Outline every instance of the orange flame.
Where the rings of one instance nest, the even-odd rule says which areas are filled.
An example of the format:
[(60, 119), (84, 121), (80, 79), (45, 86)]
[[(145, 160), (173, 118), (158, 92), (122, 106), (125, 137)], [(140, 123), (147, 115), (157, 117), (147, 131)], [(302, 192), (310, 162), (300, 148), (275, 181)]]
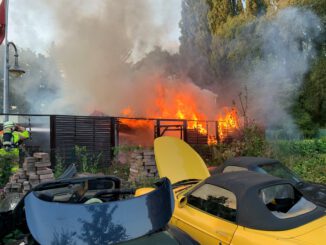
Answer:
[[(208, 135), (208, 126), (205, 121), (211, 119), (201, 111), (202, 102), (201, 97), (198, 96), (198, 91), (194, 91), (194, 89), (188, 91), (186, 87), (182, 87), (170, 86), (166, 83), (161, 82), (157, 82), (153, 94), (154, 102), (148, 102), (143, 106), (147, 109), (141, 115), (149, 118), (168, 119), (175, 119), (188, 120), (188, 129), (194, 129), (199, 133), (208, 137), (208, 144), (217, 144), (216, 135)], [(239, 128), (238, 117), (237, 112), (235, 108), (229, 109), (225, 108), (224, 111), (225, 116), (216, 116), (219, 127), (218, 131), (220, 140), (225, 139), (229, 132), (233, 132), (232, 130)], [(121, 119), (121, 122), (132, 128), (138, 128), (143, 127), (148, 128), (153, 127), (152, 121), (146, 120), (141, 120)], [(128, 106), (121, 111), (122, 115), (126, 117), (136, 117), (135, 112), (131, 106)]]
[(224, 108), (224, 116), (218, 116), (218, 127), (219, 137), (222, 141), (229, 135), (233, 133), (238, 129), (239, 129), (239, 119), (237, 111), (235, 107), (234, 107), (230, 109), (228, 108)]

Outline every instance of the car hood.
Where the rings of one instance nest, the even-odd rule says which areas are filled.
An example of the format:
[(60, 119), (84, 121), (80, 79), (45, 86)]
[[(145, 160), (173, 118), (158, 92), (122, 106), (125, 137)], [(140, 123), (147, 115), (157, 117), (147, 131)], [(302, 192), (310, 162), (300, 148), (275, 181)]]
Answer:
[(27, 224), (30, 231), (34, 239), (41, 244), (113, 244), (126, 241), (159, 231), (165, 228), (172, 215), (174, 207), (173, 195), (170, 183), (168, 179), (163, 179), (155, 190), (139, 197), (118, 201), (93, 204), (74, 204), (51, 202), (44, 201), (38, 198), (35, 192), (29, 193), (25, 198), (25, 208)]
[(205, 179), (210, 176), (209, 172), (203, 160), (199, 155), (192, 147), (182, 140), (174, 137), (164, 136), (155, 139), (154, 143), (154, 147), (155, 157), (157, 167), (160, 177), (168, 177), (172, 184), (185, 180), (192, 179), (196, 179), (201, 180)]

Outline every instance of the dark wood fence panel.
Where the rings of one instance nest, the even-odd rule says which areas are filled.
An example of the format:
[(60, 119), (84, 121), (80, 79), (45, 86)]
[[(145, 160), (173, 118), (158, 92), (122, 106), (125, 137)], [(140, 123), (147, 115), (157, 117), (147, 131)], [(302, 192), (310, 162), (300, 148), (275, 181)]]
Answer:
[(51, 149), (53, 149), (52, 158), (56, 158), (56, 154), (64, 159), (65, 163), (71, 163), (76, 162), (75, 146), (86, 147), (89, 156), (97, 156), (98, 154), (102, 154), (100, 163), (103, 168), (110, 165), (112, 158), (112, 148), (114, 145), (114, 135), (112, 122), (115, 122), (109, 117), (74, 116), (59, 116), (55, 115), (51, 117)]

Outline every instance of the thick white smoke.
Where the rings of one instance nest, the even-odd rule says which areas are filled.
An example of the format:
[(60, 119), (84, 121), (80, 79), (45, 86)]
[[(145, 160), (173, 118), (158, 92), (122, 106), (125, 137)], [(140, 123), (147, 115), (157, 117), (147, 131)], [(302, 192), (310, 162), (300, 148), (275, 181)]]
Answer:
[(296, 92), (301, 86), (305, 73), (309, 70), (310, 64), (315, 55), (315, 50), (314, 43), (322, 31), (322, 25), (318, 17), (312, 12), (307, 10), (295, 8), (287, 8), (279, 12), (272, 21), (263, 21), (257, 24), (257, 35), (262, 37), (262, 47), (263, 55), (259, 61), (252, 67), (252, 71), (248, 76), (247, 84), (250, 95), (250, 103), (251, 113), (254, 118), (264, 122), (267, 127), (283, 127), (288, 130), (289, 135), (296, 135), (297, 131), (289, 112)]
[[(115, 0), (105, 1), (97, 0), (87, 1), (77, 0), (73, 1), (61, 0), (52, 1), (34, 0), (25, 1), (19, 0), (11, 0), (20, 7), (12, 10), (13, 15), (23, 14), (22, 18), (13, 18), (16, 28), (12, 37), (25, 37), (25, 46), (41, 46), (53, 39), (54, 45), (49, 48), (47, 54), (54, 58), (62, 79), (48, 79), (59, 87), (58, 93), (50, 98), (52, 105), (46, 108), (48, 113), (60, 113), (87, 114), (96, 109), (110, 115), (119, 115), (124, 108), (131, 106), (135, 111), (134, 116), (145, 116), (149, 104), (153, 101), (156, 81), (171, 83), (170, 79), (164, 78), (164, 61), (146, 65), (139, 69), (132, 64), (138, 61), (156, 46), (171, 48), (170, 52), (176, 52), (178, 45), (171, 36), (178, 28), (181, 0), (162, 0), (153, 2), (149, 0)], [(225, 104), (219, 107), (231, 104), (232, 99), (237, 99), (237, 93), (247, 85), (249, 93), (249, 111), (251, 117), (263, 122), (268, 127), (287, 124), (289, 129), (296, 130), (287, 110), (290, 106), (295, 92), (301, 85), (304, 74), (308, 71), (310, 62), (314, 55), (314, 41), (322, 31), (322, 26), (318, 17), (310, 11), (296, 8), (288, 8), (280, 11), (274, 17), (260, 17), (243, 29), (244, 39), (248, 39), (246, 29), (256, 28), (255, 34), (263, 53), (256, 63), (249, 59), (256, 56), (248, 56), (244, 63), (251, 63), (250, 72), (244, 74), (239, 66), (238, 81), (233, 82), (228, 91), (220, 95), (218, 90), (213, 91), (221, 98), (225, 98)], [(180, 80), (185, 80), (189, 85), (190, 79), (178, 77), (175, 84), (176, 88), (180, 87)], [(227, 48), (236, 47), (241, 40), (231, 40)], [(196, 86), (198, 99), (205, 94)], [(39, 16), (39, 23), (27, 13)], [(43, 27), (45, 35), (38, 34)], [(193, 91), (195, 86), (191, 85), (188, 90)], [(209, 117), (215, 113), (206, 112)], [(204, 108), (216, 108), (212, 105)], [(30, 27), (33, 22), (36, 27)], [(167, 64), (172, 59), (166, 59)], [(185, 72), (179, 70), (180, 75)]]

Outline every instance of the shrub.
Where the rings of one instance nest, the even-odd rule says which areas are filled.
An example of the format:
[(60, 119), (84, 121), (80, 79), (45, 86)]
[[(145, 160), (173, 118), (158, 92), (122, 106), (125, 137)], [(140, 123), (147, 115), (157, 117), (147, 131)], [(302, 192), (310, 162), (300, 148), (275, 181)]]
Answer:
[(9, 178), (12, 174), (12, 168), (18, 164), (17, 161), (17, 157), (9, 155), (1, 155), (0, 158), (0, 187), (3, 187), (9, 180)]
[(94, 174), (99, 172), (100, 170), (100, 162), (104, 153), (101, 152), (97, 154), (90, 154), (88, 151), (86, 146), (80, 146), (76, 145), (75, 148), (75, 152), (77, 163), (79, 170), (80, 171), (84, 173), (90, 173)]

